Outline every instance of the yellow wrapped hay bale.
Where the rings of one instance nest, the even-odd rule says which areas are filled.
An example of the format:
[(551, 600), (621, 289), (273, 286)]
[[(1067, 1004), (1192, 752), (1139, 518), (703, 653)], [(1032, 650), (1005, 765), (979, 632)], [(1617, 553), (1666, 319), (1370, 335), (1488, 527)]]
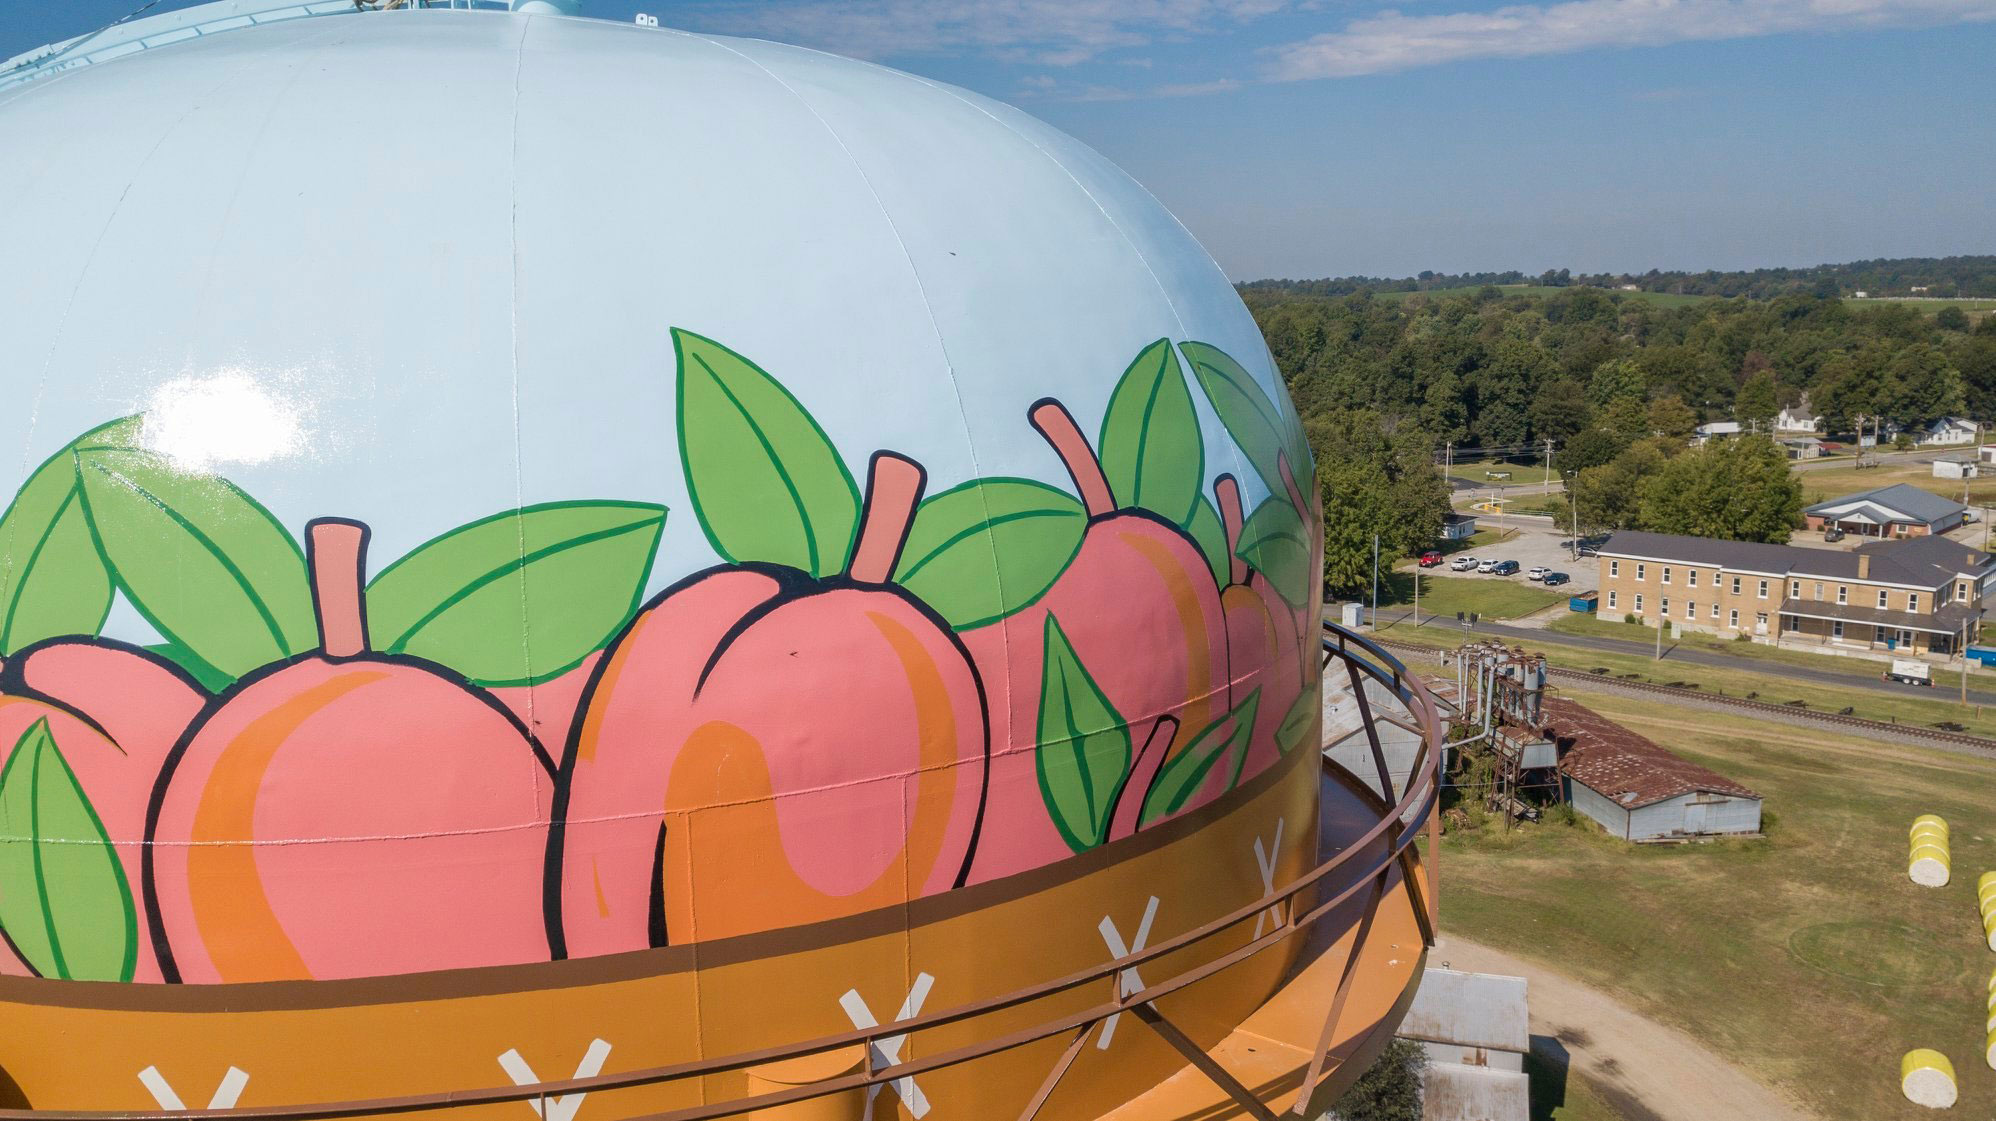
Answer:
[(1918, 832), (1924, 827), (1934, 829), (1946, 836), (1949, 830), (1948, 823), (1938, 815), (1924, 814), (1915, 818), (1910, 832)]
[(1957, 1089), (1954, 1069), (1946, 1056), (1934, 1050), (1921, 1048), (1907, 1052), (1902, 1059), (1901, 1076), (1902, 1092), (1907, 1099), (1915, 1104), (1930, 1108), (1951, 1108), (1957, 1100)]
[(1996, 1024), (1992, 1024), (1986, 1036), (1985, 1045), (1985, 1060), (1992, 1069), (1996, 1069)]
[(1950, 880), (1950, 859), (1945, 840), (1937, 842), (1929, 839), (1915, 840), (1909, 855), (1908, 873), (1912, 881), (1923, 886), (1934, 887), (1945, 886)]

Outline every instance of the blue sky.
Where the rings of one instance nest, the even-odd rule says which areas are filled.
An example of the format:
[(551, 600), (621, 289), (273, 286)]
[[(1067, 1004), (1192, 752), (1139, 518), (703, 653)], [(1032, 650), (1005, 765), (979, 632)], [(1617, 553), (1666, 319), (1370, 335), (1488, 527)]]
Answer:
[[(672, 27), (782, 39), (874, 59), (1014, 102), (1103, 151), (1160, 196), (1236, 278), (1559, 268), (1581, 271), (1798, 265), (1876, 257), (1996, 252), (1996, 0), (1566, 0), (1526, 5), (1447, 0), (1096, 0), (583, 0), (586, 14), (625, 20), (644, 10)], [(124, 15), (138, 0), (0, 0), (0, 58)]]

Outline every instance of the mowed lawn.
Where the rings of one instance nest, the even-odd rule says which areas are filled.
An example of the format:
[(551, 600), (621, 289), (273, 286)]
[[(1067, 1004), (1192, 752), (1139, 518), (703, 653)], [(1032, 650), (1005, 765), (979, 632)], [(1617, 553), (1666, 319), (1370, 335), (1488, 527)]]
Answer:
[[(1435, 570), (1420, 571), (1420, 610), (1424, 619), (1431, 615), (1442, 615), (1452, 620), (1457, 612), (1475, 612), (1492, 620), (1520, 618), (1570, 597), (1555, 590), (1549, 591), (1527, 580), (1523, 574), (1503, 578), (1438, 575)], [(1389, 607), (1410, 609), (1414, 604), (1414, 571), (1400, 570), (1381, 580), (1380, 603), (1382, 613)]]
[[(1760, 1078), (1792, 1093), (1827, 1118), (1908, 1119), (1935, 1116), (1904, 1101), (1898, 1089), (1898, 1059), (1912, 1047), (1934, 1047), (1951, 1057), (1962, 1096), (1953, 1117), (1996, 1116), (1996, 1074), (1983, 1061), (1986, 982), (1996, 961), (1982, 937), (1976, 910), (1975, 876), (1996, 864), (1996, 762), (1608, 696), (1573, 692), (1584, 703), (1764, 794), (1771, 821), (1768, 838), (1675, 846), (1632, 846), (1608, 837), (1588, 823), (1454, 832), (1443, 839), (1440, 878), (1443, 929), (1546, 963), (1694, 1036)], [(1954, 881), (1944, 889), (1916, 888), (1905, 876), (1907, 828), (1923, 812), (1938, 812), (1952, 823)]]
[[(1715, 693), (1785, 705), (1797, 701), (1817, 712), (1837, 712), (1849, 707), (1855, 716), (1871, 720), (1931, 726), (1950, 722), (1975, 735), (1996, 738), (1996, 710), (1959, 705), (1954, 689), (1958, 680), (1941, 671), (1933, 688), (1906, 686), (1903, 690), (1879, 691), (1779, 677), (1748, 664), (1737, 668), (1696, 665), (1638, 653), (1607, 653), (1561, 644), (1558, 632), (1546, 631), (1543, 639), (1524, 640), (1527, 649), (1545, 654), (1551, 665), (1585, 671), (1604, 670), (1611, 676), (1664, 685), (1680, 685), (1690, 692)], [(1464, 638), (1449, 609), (1447, 616), (1415, 628), (1409, 619), (1397, 620), (1382, 608), (1380, 639), (1435, 648), (1457, 648)], [(1424, 620), (1431, 619), (1425, 587), (1421, 608)], [(1655, 631), (1645, 629), (1644, 634), (1654, 640)]]
[[(1905, 483), (1958, 502), (1963, 498), (1963, 480), (1932, 477), (1930, 463), (1895, 463), (1869, 468), (1846, 466), (1795, 472), (1803, 487), (1804, 503), (1808, 504), (1901, 483)], [(1996, 506), (1996, 475), (1967, 480), (1968, 503), (1971, 507)], [(1963, 455), (1974, 450), (1969, 445), (1931, 449), (1934, 454)], [(1974, 543), (1981, 545), (1979, 536)]]

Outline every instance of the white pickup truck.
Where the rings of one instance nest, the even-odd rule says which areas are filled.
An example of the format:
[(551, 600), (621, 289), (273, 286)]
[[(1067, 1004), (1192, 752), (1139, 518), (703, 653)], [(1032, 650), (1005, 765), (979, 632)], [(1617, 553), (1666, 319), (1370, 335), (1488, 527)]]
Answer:
[(1883, 676), (1887, 680), (1913, 685), (1932, 686), (1931, 666), (1924, 661), (1894, 658), (1889, 669)]

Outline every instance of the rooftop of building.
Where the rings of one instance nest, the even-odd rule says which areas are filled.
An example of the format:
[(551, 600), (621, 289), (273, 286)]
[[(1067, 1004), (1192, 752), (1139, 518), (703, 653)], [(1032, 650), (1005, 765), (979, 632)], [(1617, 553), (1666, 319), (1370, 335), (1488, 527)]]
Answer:
[(1568, 698), (1548, 695), (1544, 700), (1540, 718), (1546, 733), (1567, 748), (1560, 764), (1561, 772), (1626, 809), (1636, 809), (1688, 794), (1705, 792), (1759, 800), (1762, 795), (1709, 769), (1675, 755), (1637, 733)]
[(1850, 508), (1874, 508), (1886, 516), (1872, 515), (1873, 521), (1910, 520), (1922, 523), (1930, 523), (1961, 514), (1966, 508), (1959, 503), (1906, 483), (1895, 484), (1842, 496), (1807, 507), (1804, 512), (1810, 514), (1840, 513), (1845, 514), (1860, 512)]
[(1617, 531), (1596, 550), (1604, 557), (1625, 557), (1697, 564), (1781, 577), (1802, 576), (1936, 588), (1963, 574), (1979, 575), (1996, 562), (1996, 556), (1938, 535), (1871, 542), (1847, 552), (1767, 543), (1734, 541), (1640, 531)]

